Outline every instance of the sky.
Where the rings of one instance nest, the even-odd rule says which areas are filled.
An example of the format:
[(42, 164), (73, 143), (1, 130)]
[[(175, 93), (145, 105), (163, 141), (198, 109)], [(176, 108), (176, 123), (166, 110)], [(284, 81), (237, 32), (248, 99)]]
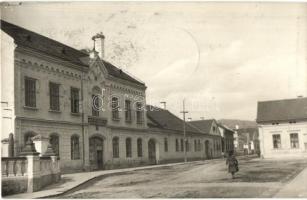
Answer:
[(92, 36), (99, 32), (103, 32), (105, 36), (105, 59), (146, 83), (147, 88), (146, 92), (148, 104), (163, 106), (158, 102), (167, 101), (166, 107), (177, 116), (181, 116), (182, 104), (184, 98), (188, 112), (187, 117), (197, 120), (201, 118), (256, 120), (257, 102), (268, 100), (294, 98), (300, 95), (307, 97), (307, 3), (257, 3), (247, 2), (243, 3), (199, 2), (77, 2), (34, 3), (28, 2), (20, 4), (4, 4), (1, 8), (1, 18), (10, 22), (46, 36), (78, 49), (93, 48)]

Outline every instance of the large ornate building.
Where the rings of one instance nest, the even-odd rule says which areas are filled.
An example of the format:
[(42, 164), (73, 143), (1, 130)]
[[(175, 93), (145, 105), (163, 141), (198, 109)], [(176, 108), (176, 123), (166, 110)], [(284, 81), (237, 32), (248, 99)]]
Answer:
[(27, 140), (33, 140), (37, 150), (41, 153), (46, 150), (46, 142), (50, 143), (60, 160), (62, 171), (107, 169), (145, 164), (153, 164), (183, 160), (183, 150), (187, 149), (188, 160), (203, 159), (221, 156), (221, 148), (216, 148), (221, 142), (220, 135), (205, 133), (187, 124), (187, 139), (184, 146), (184, 139), (182, 131), (182, 120), (173, 115), (169, 111), (148, 106), (146, 108), (145, 84), (103, 59), (104, 49), (104, 37), (101, 33), (94, 36), (95, 46), (93, 50), (88, 52), (78, 50), (41, 35), (1, 20), (1, 34), (3, 47), (1, 66), (1, 118), (2, 156), (18, 156)]

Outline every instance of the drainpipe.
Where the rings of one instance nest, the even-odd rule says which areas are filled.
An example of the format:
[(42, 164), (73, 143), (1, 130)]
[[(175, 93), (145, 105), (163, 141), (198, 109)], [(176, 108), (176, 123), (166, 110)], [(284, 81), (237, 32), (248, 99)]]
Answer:
[(81, 85), (81, 111), (82, 109), (81, 113), (82, 121), (81, 120), (82, 134), (82, 168), (84, 172), (85, 170), (85, 138), (84, 121), (84, 94), (83, 87), (84, 73), (84, 69), (82, 65)]

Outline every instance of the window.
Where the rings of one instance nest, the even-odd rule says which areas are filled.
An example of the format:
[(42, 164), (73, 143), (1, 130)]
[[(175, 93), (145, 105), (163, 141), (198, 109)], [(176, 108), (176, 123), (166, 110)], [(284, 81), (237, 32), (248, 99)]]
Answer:
[(216, 130), (216, 127), (214, 125), (213, 127), (213, 132), (217, 131)]
[(60, 111), (58, 110), (60, 110), (59, 93), (59, 84), (53, 83), (50, 82), (49, 85), (50, 101), (50, 110)]
[(119, 101), (117, 97), (112, 97), (112, 119), (115, 120), (119, 120)]
[(189, 142), (187, 139), (185, 143), (186, 152), (189, 152), (190, 151), (190, 147)]
[(132, 121), (131, 120), (131, 101), (129, 100), (125, 100), (125, 120), (128, 122)]
[(131, 138), (127, 138), (126, 141), (126, 157), (132, 157), (132, 150), (131, 147), (132, 149), (131, 142)]
[(137, 104), (136, 102), (136, 113), (137, 123), (143, 123), (143, 117), (142, 104), (138, 102)]
[(195, 139), (194, 142), (194, 150), (195, 152), (198, 151), (197, 145), (197, 141)]
[(168, 142), (167, 138), (164, 138), (164, 151), (167, 152), (168, 152)]
[(175, 144), (175, 149), (177, 153), (179, 150), (179, 143), (178, 139), (176, 139)]
[(25, 106), (32, 107), (36, 107), (36, 80), (31, 78), (27, 78), (29, 77), (25, 78)]
[(143, 156), (142, 147), (142, 140), (143, 139), (139, 138), (137, 140), (137, 149), (138, 157), (142, 157)]
[(57, 157), (58, 155), (59, 157), (59, 136), (56, 134), (52, 134), (50, 137), (50, 143), (53, 150)]
[(198, 150), (201, 151), (201, 143), (199, 139), (198, 142)]
[(273, 136), (273, 148), (276, 149), (281, 148), (281, 141), (280, 134), (276, 134), (274, 135)]
[(119, 138), (118, 137), (114, 137), (112, 140), (113, 152), (113, 158), (119, 158)]
[(92, 95), (92, 116), (99, 116), (99, 99), (98, 95)]
[(75, 135), (71, 137), (71, 160), (76, 160), (80, 159), (80, 155), (79, 142), (79, 137), (76, 135)]
[(181, 144), (181, 150), (183, 153), (184, 149), (184, 143), (183, 139), (180, 140)]
[(71, 88), (71, 112), (74, 113), (79, 113), (79, 89), (75, 88)]
[(299, 148), (299, 141), (298, 134), (296, 133), (291, 133), (290, 136), (290, 142), (291, 148)]

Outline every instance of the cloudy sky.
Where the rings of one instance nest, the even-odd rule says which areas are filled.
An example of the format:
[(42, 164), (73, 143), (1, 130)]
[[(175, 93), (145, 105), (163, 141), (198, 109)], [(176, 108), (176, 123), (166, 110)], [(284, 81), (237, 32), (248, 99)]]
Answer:
[(89, 3), (76, 2), (72, 3), (25, 3), (18, 5), (2, 6), (1, 13), (3, 19), (44, 35), (79, 49), (92, 48), (91, 36), (102, 31), (106, 37), (106, 59), (137, 77), (147, 84), (147, 102), (158, 106), (160, 101), (166, 101), (168, 109), (179, 116), (182, 105), (182, 100), (186, 98), (186, 107), (189, 112), (188, 116), (195, 120), (201, 117), (218, 119), (225, 118), (254, 120), (256, 117), (257, 101), (287, 98), (293, 98), (299, 95), (307, 96), (306, 66), (307, 54), (307, 3), (254, 3), (170, 2), (166, 3), (152, 2), (93, 2)]

